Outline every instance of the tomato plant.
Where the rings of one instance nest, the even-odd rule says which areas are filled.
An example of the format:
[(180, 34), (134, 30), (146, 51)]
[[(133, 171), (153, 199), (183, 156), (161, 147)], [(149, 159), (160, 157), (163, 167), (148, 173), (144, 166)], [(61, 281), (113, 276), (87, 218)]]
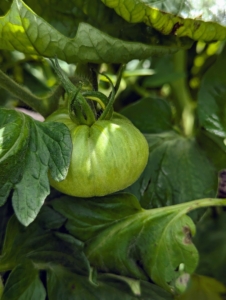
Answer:
[(201, 299), (223, 300), (226, 294), (225, 210), (226, 128), (226, 76), (226, 46), (225, 1), (212, 0), (206, 5), (206, 1), (152, 1), (70, 0), (58, 1), (11, 0), (0, 2), (0, 250), (0, 300), (124, 299), (165, 300)]

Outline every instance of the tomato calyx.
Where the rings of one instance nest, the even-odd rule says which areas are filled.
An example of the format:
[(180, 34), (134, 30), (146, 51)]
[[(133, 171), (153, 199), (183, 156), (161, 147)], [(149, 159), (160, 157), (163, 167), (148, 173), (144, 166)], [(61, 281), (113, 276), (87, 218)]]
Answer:
[(103, 74), (108, 80), (111, 86), (112, 91), (108, 97), (102, 93), (98, 91), (90, 90), (84, 90), (82, 80), (76, 87), (62, 71), (56, 58), (55, 57), (55, 61), (52, 60), (53, 67), (61, 83), (67, 94), (68, 109), (68, 113), (71, 119), (75, 124), (80, 125), (86, 125), (91, 126), (98, 120), (111, 120), (113, 113), (113, 106), (116, 92), (118, 88), (122, 75), (123, 68), (120, 69), (119, 75), (115, 87), (111, 80), (107, 75)]

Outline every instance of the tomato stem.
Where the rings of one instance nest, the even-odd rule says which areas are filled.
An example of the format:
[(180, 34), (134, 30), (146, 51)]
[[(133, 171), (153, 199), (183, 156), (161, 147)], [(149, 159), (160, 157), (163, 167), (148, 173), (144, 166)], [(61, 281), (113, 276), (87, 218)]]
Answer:
[(113, 105), (115, 98), (115, 88), (110, 78), (105, 74), (103, 74), (109, 81), (112, 88), (112, 90), (109, 96), (109, 100), (107, 105), (105, 109), (101, 115), (99, 119), (100, 120), (110, 119), (112, 115), (111, 113), (111, 109), (113, 112)]
[(111, 118), (112, 116), (113, 110), (113, 106), (115, 98), (115, 96), (117, 92), (120, 85), (121, 80), (123, 72), (125, 68), (125, 65), (121, 65), (118, 73), (117, 80), (115, 86), (113, 84), (110, 78), (105, 74), (103, 74), (108, 80), (109, 81), (112, 88), (112, 92), (110, 93), (108, 103), (104, 111), (100, 117), (99, 119), (101, 120), (106, 119), (106, 120)]
[(60, 67), (57, 59), (55, 57), (55, 61), (51, 60), (55, 71), (64, 88), (68, 95), (68, 105), (69, 115), (73, 122), (90, 126), (96, 121), (94, 114), (91, 108), (84, 97), (83, 96), (80, 92), (82, 86), (79, 88), (74, 85), (70, 80), (62, 71)]

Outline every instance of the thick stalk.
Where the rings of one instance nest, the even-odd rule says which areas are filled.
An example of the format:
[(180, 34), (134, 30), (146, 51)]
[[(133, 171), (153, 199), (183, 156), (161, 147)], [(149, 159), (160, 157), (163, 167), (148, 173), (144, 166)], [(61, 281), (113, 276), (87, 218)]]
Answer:
[(46, 117), (50, 114), (58, 107), (58, 103), (59, 99), (57, 99), (57, 93), (53, 94), (48, 98), (40, 98), (32, 94), (32, 93), (25, 89), (7, 76), (5, 73), (0, 70), (0, 87), (4, 88), (6, 90), (31, 108), (35, 111), (39, 113), (44, 117)]
[[(194, 129), (194, 121), (195, 116), (194, 115), (195, 103), (192, 98), (187, 84), (187, 80), (186, 76), (182, 76), (179, 79), (171, 82), (171, 86), (173, 91), (174, 99), (174, 103), (176, 107), (177, 113), (177, 121), (180, 121), (184, 132), (185, 136), (192, 136)], [(187, 58), (186, 57), (187, 53), (184, 49), (174, 54), (174, 71), (183, 74), (187, 74), (186, 66), (186, 62)]]
[(78, 63), (76, 67), (76, 69), (75, 74), (79, 76), (82, 80), (83, 78), (89, 81), (92, 86), (92, 89), (95, 91), (99, 90), (98, 89), (98, 81), (97, 76), (100, 66), (101, 65), (90, 63), (86, 63), (88, 64), (82, 63)]

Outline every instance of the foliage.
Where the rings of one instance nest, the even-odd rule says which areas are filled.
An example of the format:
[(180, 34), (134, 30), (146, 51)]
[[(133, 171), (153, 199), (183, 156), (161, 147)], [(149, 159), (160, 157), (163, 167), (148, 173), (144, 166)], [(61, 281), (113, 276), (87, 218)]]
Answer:
[[(200, 299), (223, 300), (226, 294), (225, 199), (225, 181), (223, 172), (218, 183), (219, 171), (226, 169), (226, 106), (225, 102), (226, 86), (224, 73), (226, 68), (226, 47), (224, 43), (226, 36), (225, 11), (226, 1), (210, 0), (207, 7), (205, 1), (99, 0), (47, 1), (21, 0), (3, 1), (0, 4), (0, 204), (0, 299), (5, 300), (119, 299), (170, 300)], [(87, 181), (82, 178), (83, 186), (88, 191), (94, 176), (90, 170), (95, 166), (86, 159), (82, 161), (87, 149), (90, 156), (96, 157), (102, 152), (106, 154), (107, 149), (113, 149), (105, 162), (102, 158), (96, 165), (99, 176), (94, 189), (99, 190), (110, 187), (104, 196), (86, 198), (70, 196), (51, 188), (49, 182), (57, 189), (68, 175), (74, 180), (77, 169), (86, 170)], [(140, 173), (138, 160), (147, 161), (143, 149), (130, 156), (137, 143), (135, 131), (145, 142), (149, 156), (147, 164), (141, 176), (134, 182), (133, 173)], [(115, 116), (127, 124), (121, 138), (118, 123), (111, 134), (99, 126), (100, 122), (112, 123)], [(77, 127), (85, 128), (88, 133), (84, 138), (88, 146), (82, 148), (76, 136)], [(93, 126), (97, 127), (95, 142), (91, 148), (90, 137)], [(80, 176), (70, 184), (73, 190), (80, 184)], [(62, 121), (58, 110), (65, 112), (68, 121)], [(115, 181), (122, 188), (128, 186), (125, 190), (113, 189)], [(78, 163), (73, 159), (74, 155), (78, 156)], [(104, 139), (107, 148), (102, 148)]]

